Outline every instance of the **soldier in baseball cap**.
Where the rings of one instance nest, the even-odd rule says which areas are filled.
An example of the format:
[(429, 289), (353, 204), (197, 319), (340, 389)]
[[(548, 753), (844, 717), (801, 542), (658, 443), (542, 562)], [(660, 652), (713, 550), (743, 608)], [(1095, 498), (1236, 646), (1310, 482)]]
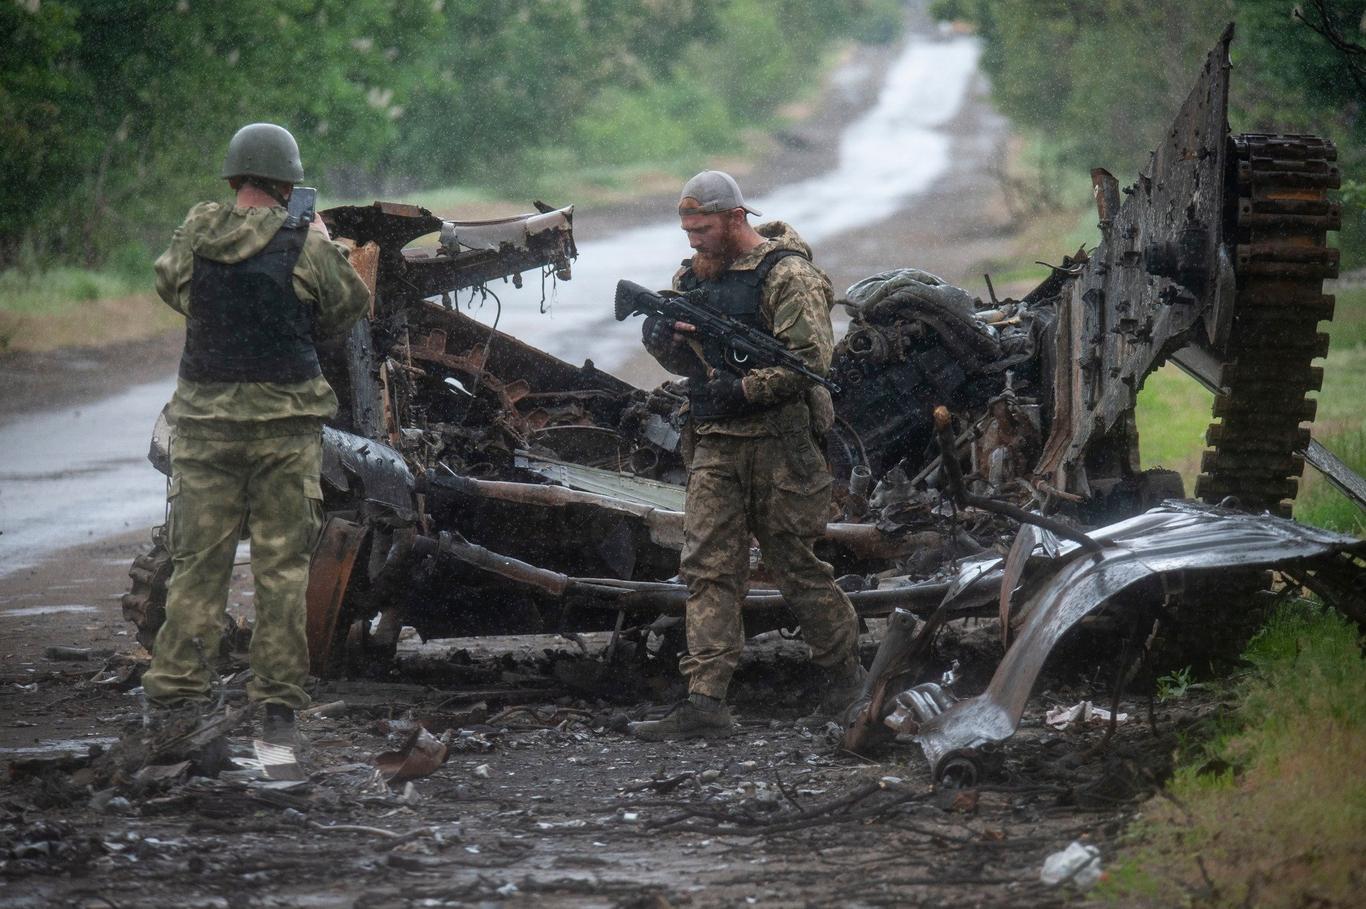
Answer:
[[(729, 736), (736, 726), (724, 700), (744, 646), (742, 600), (748, 574), (751, 535), (758, 541), (767, 567), (799, 621), (812, 658), (812, 713), (800, 722), (820, 727), (846, 709), (861, 692), (866, 676), (857, 654), (858, 621), (847, 595), (835, 584), (832, 567), (817, 556), (814, 547), (823, 533), (831, 499), (831, 478), (820, 440), (833, 424), (834, 410), (827, 390), (783, 366), (746, 368), (727, 360), (722, 343), (699, 343), (690, 324), (652, 316), (642, 328), (645, 348), (668, 371), (688, 378), (683, 450), (689, 468), (680, 573), (689, 590), (686, 608), (687, 655), (679, 662), (690, 693), (663, 717), (630, 725), (634, 736), (654, 741)], [(755, 215), (732, 175), (709, 169), (688, 180), (680, 194), (677, 213), (693, 254), (674, 277), (673, 290), (693, 294), (729, 317), (771, 335), (815, 373), (825, 375), (833, 358), (832, 289), (828, 277), (811, 262), (812, 251), (791, 226), (779, 221), (751, 225), (747, 215)]]
[(685, 184), (680, 195), (679, 215), (709, 214), (739, 209), (758, 217), (762, 213), (747, 205), (738, 184), (732, 176), (722, 171), (710, 170), (698, 173)]

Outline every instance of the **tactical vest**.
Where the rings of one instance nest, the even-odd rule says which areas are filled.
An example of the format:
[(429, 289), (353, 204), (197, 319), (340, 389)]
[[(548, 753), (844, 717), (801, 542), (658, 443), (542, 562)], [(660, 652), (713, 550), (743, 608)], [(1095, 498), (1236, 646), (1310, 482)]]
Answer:
[(322, 373), (313, 342), (312, 312), (296, 296), (291, 278), (309, 231), (305, 228), (280, 230), (260, 252), (238, 263), (223, 263), (195, 255), (193, 264), (185, 346), (179, 369), (180, 378), (197, 382), (300, 382)]
[[(679, 280), (679, 289), (685, 292), (703, 289), (706, 304), (716, 311), (771, 335), (773, 330), (763, 317), (761, 304), (763, 285), (772, 268), (780, 261), (789, 256), (808, 258), (796, 249), (779, 249), (768, 253), (753, 270), (727, 270), (709, 280), (700, 280), (689, 266)], [(770, 409), (773, 405), (748, 402), (739, 404), (717, 400), (708, 394), (704, 384), (689, 381), (690, 414), (694, 420), (712, 420), (751, 415)], [(746, 373), (752, 368), (727, 358), (727, 348), (715, 338), (702, 342), (704, 358), (709, 367), (724, 371)]]

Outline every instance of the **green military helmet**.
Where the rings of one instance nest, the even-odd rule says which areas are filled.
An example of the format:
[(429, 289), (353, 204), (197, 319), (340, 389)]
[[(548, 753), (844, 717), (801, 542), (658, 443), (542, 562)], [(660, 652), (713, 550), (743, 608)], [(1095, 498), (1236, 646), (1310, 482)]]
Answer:
[(304, 180), (304, 175), (298, 145), (291, 133), (282, 127), (272, 123), (253, 123), (239, 129), (230, 140), (221, 176), (225, 178), (240, 176), (254, 176), (294, 184)]

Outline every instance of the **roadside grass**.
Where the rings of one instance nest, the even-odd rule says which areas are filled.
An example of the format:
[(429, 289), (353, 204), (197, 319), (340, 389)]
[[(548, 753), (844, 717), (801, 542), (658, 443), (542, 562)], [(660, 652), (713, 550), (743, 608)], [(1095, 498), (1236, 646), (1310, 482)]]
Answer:
[[(1361, 409), (1366, 396), (1366, 288), (1337, 289), (1334, 321), (1319, 326), (1331, 336), (1329, 355), (1324, 362), (1324, 388), (1316, 394), (1318, 409), (1312, 428), (1313, 436), (1359, 473), (1366, 474), (1366, 422)], [(1146, 468), (1160, 466), (1181, 472), (1187, 495), (1193, 494), (1195, 478), (1198, 474), (1206, 427), (1210, 424), (1213, 396), (1170, 363), (1148, 378), (1138, 396), (1137, 417), (1142, 465)], [(1366, 514), (1324, 480), (1312, 467), (1305, 468), (1295, 506), (1297, 520), (1346, 533), (1366, 534)]]
[(1213, 395), (1170, 362), (1148, 377), (1138, 395), (1136, 414), (1140, 444), (1140, 460), (1143, 468), (1161, 467), (1180, 472), (1186, 495), (1193, 496), (1196, 476), (1199, 472), (1201, 454), (1205, 447), (1205, 432), (1212, 419)]
[(17, 314), (41, 313), (107, 298), (115, 298), (150, 291), (152, 278), (149, 261), (146, 275), (139, 276), (120, 270), (92, 270), (70, 267), (63, 267), (46, 270), (12, 269), (0, 272), (0, 310)]
[(150, 256), (145, 263), (145, 271), (136, 271), (126, 265), (101, 269), (19, 267), (0, 272), (0, 356), (11, 351), (41, 352), (64, 347), (94, 346), (155, 336), (183, 324), (181, 317), (160, 303), (154, 292)]
[(9, 352), (41, 352), (70, 347), (96, 347), (113, 343), (146, 339), (174, 330), (183, 325), (183, 318), (162, 303), (150, 289), (146, 292), (89, 300), (64, 300), (44, 311), (16, 312), (0, 305), (0, 357)]
[(1218, 711), (1199, 739), (1187, 739), (1165, 795), (1149, 802), (1125, 836), (1121, 850), (1087, 903), (1132, 906), (1359, 906), (1362, 855), (1366, 855), (1366, 775), (1359, 771), (1366, 759), (1366, 660), (1357, 626), (1336, 611), (1308, 600), (1284, 602), (1243, 652), (1249, 672), (1227, 682), (1226, 695), (1233, 709)]

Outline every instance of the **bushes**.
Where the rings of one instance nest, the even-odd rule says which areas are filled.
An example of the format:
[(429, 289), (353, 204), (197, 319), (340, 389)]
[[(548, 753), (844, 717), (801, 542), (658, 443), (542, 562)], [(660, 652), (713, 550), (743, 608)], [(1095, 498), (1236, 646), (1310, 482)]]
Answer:
[(508, 0), (497, 5), (479, 0), (277, 0), (269, 5), (242, 0), (123, 0), (47, 0), (0, 4), (0, 31), (9, 36), (0, 74), (0, 267), (14, 266), (23, 247), (47, 262), (99, 265), (131, 237), (155, 247), (192, 201), (224, 192), (216, 171), (226, 140), (238, 126), (256, 120), (280, 121), (299, 137), (309, 181), (333, 198), (508, 179), (520, 167), (568, 159), (584, 164), (616, 164), (714, 154), (734, 149), (739, 128), (765, 121), (782, 102), (806, 90), (828, 45), (855, 33), (890, 37), (900, 9), (895, 0), (840, 0), (828, 3), (779, 5), (764, 1), (638, 3), (621, 0)]
[(1019, 126), (1046, 136), (1059, 146), (1079, 185), (1087, 185), (1089, 168), (1102, 165), (1125, 181), (1143, 165), (1183, 100), (1204, 57), (1228, 21), (1236, 21), (1229, 119), (1234, 132), (1311, 132), (1335, 140), (1345, 184), (1342, 243), (1344, 269), (1366, 265), (1366, 127), (1360, 79), (1366, 79), (1366, 59), (1337, 50), (1295, 12), (1324, 29), (1317, 9), (1326, 9), (1331, 24), (1348, 42), (1366, 45), (1366, 0), (1328, 0), (1321, 4), (1297, 4), (1283, 0), (1227, 0), (1198, 4), (1167, 0), (1139, 4), (1126, 0), (936, 0), (931, 9), (941, 18), (971, 20), (984, 40), (983, 67), (993, 79), (993, 96), (1001, 110)]

